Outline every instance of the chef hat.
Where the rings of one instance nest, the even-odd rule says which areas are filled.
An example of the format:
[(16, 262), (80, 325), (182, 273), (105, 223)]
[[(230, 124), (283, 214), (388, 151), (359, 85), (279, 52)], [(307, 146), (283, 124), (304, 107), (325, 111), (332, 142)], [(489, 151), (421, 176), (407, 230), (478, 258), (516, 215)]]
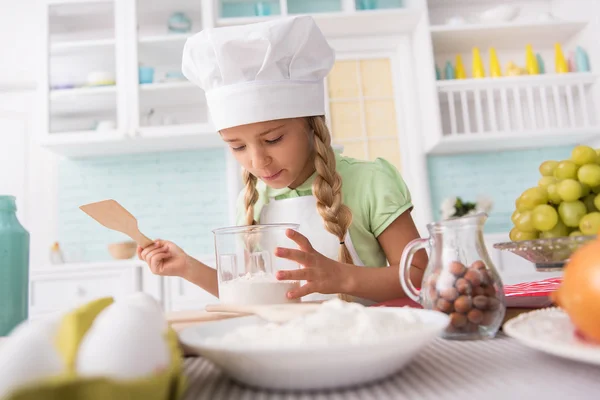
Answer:
[(183, 53), (182, 70), (187, 79), (204, 89), (211, 116), (217, 130), (258, 122), (287, 118), (325, 115), (324, 79), (333, 66), (335, 54), (311, 16), (298, 16), (240, 26), (206, 29), (186, 40)]

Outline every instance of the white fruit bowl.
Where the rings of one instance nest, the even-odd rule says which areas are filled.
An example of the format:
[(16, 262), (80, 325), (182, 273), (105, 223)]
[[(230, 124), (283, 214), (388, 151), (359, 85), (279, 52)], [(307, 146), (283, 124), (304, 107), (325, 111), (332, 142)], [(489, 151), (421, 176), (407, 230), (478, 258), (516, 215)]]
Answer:
[(493, 247), (500, 250), (509, 251), (535, 264), (537, 270), (543, 272), (561, 270), (574, 252), (583, 245), (591, 241), (596, 239), (596, 235), (586, 236), (564, 237), (545, 239), (540, 239), (499, 243), (493, 245)]
[(436, 311), (404, 308), (370, 308), (369, 312), (397, 313), (401, 316), (408, 312), (421, 323), (405, 331), (398, 331), (394, 337), (359, 345), (340, 344), (336, 345), (316, 345), (296, 347), (284, 349), (272, 347), (249, 348), (242, 343), (235, 346), (219, 346), (206, 343), (207, 338), (220, 337), (241, 326), (264, 324), (263, 320), (255, 316), (236, 318), (206, 323), (187, 328), (180, 333), (180, 340), (191, 351), (210, 360), (232, 378), (240, 383), (259, 388), (282, 390), (313, 390), (338, 388), (359, 385), (385, 378), (399, 370), (408, 363), (426, 346), (443, 333), (449, 322), (449, 316)]

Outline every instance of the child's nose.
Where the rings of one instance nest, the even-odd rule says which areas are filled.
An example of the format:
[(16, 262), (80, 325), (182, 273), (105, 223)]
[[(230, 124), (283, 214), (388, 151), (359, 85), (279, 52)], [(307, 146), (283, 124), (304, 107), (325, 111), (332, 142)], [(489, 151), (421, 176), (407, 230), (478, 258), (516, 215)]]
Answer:
[(272, 162), (272, 158), (265, 152), (260, 150), (257, 150), (253, 155), (252, 163), (254, 168), (263, 168), (267, 166)]

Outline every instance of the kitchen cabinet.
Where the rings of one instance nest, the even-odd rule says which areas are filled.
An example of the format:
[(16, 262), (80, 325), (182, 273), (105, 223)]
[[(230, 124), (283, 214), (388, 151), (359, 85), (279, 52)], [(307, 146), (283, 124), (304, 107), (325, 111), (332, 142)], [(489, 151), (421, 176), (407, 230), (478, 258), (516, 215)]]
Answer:
[[(184, 78), (181, 73), (181, 55), (186, 38), (206, 27), (232, 25), (264, 19), (260, 17), (226, 18), (221, 16), (219, 10), (236, 2), (175, 0), (167, 2), (156, 0), (44, 0), (43, 5), (43, 38), (40, 101), (44, 123), (39, 142), (45, 147), (63, 156), (81, 157), (223, 146), (210, 120), (203, 91)], [(382, 34), (409, 33), (422, 14), (420, 9), (403, 9), (359, 15), (354, 2), (340, 1), (340, 11), (335, 13), (319, 13), (318, 22), (328, 37), (359, 36), (368, 32)], [(288, 14), (288, 1), (291, 13), (320, 8), (319, 2), (305, 3), (288, 0), (281, 2), (282, 15)]]
[[(113, 297), (117, 300), (131, 294), (138, 292), (144, 292), (154, 297), (161, 305), (165, 311), (176, 311), (190, 309), (202, 309), (208, 304), (219, 302), (216, 298), (198, 287), (181, 278), (175, 277), (163, 277), (152, 274), (144, 262), (137, 260), (125, 260), (123, 261), (100, 262), (77, 264), (53, 265), (32, 269), (30, 275), (30, 316), (34, 318), (50, 313), (63, 312), (77, 306), (102, 297)], [(214, 266), (214, 258), (208, 257), (198, 257), (205, 263)]]

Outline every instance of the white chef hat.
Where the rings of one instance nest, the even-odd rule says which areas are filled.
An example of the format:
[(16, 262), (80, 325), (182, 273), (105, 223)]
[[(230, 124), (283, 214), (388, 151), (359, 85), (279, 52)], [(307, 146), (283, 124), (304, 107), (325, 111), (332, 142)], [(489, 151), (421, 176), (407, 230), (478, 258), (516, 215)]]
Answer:
[(287, 118), (325, 115), (324, 79), (331, 69), (335, 60), (335, 54), (311, 16), (297, 16), (241, 26), (206, 29), (188, 39), (183, 49), (182, 70), (187, 79), (204, 89), (212, 119), (217, 130), (258, 122)]

